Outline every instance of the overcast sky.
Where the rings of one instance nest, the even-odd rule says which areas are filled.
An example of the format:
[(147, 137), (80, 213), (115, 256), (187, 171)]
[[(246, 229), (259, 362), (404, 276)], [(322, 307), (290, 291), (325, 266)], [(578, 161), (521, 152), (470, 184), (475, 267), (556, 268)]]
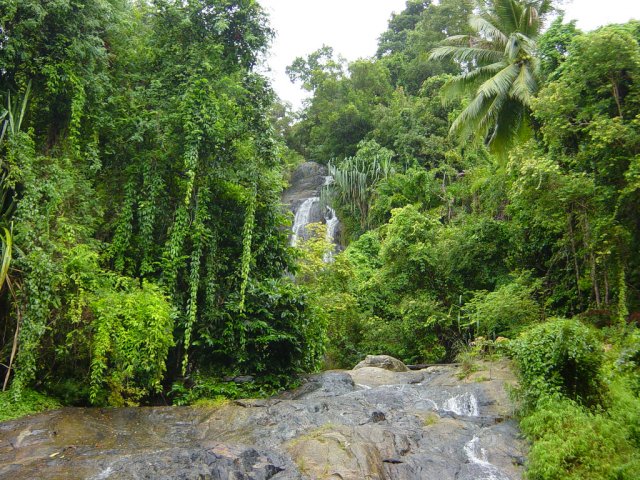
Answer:
[[(277, 32), (272, 46), (268, 65), (275, 90), (281, 98), (292, 103), (297, 108), (306, 94), (298, 86), (291, 83), (285, 73), (285, 69), (297, 56), (305, 56), (326, 44), (333, 47), (335, 52), (343, 56), (350, 61), (360, 58), (373, 56), (376, 50), (378, 37), (386, 29), (388, 20), (393, 12), (400, 13), (404, 8), (406, 0), (259, 0), (269, 14), (272, 28)], [(631, 18), (640, 19), (640, 0), (565, 0), (566, 19), (577, 19), (579, 28), (583, 30), (590, 30), (605, 24), (625, 22)]]

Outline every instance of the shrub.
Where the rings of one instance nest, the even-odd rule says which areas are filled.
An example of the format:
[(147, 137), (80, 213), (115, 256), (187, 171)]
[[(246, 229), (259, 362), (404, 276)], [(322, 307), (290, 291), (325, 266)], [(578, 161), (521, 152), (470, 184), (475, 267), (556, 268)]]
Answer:
[(591, 405), (599, 402), (603, 387), (600, 370), (603, 358), (601, 345), (592, 329), (576, 320), (554, 319), (535, 327), (522, 334), (513, 344), (513, 350), (519, 370), (522, 394), (527, 406), (533, 406), (541, 397), (563, 395), (580, 403)]
[(314, 301), (318, 315), (326, 318), (328, 341), (327, 352), (325, 363), (325, 368), (350, 368), (362, 359), (361, 344), (364, 328), (362, 315), (359, 311), (356, 297), (352, 293), (334, 292), (316, 297)]
[(533, 300), (533, 295), (536, 285), (530, 285), (526, 276), (522, 276), (517, 278), (512, 282), (497, 288), (494, 292), (478, 291), (474, 292), (473, 298), (464, 305), (471, 326), (475, 326), (478, 334), (489, 335), (502, 335), (510, 337), (513, 332), (519, 330), (524, 326), (539, 320), (541, 316), (540, 306)]
[(247, 297), (245, 309), (241, 314), (242, 318), (242, 330), (236, 333), (237, 351), (229, 353), (236, 356), (235, 361), (245, 373), (266, 375), (271, 374), (275, 375), (311, 371), (319, 368), (325, 351), (326, 341), (326, 326), (323, 318), (318, 317), (309, 306), (304, 288), (298, 286), (284, 278), (275, 280), (269, 279), (259, 282), (251, 281), (247, 290)]
[(607, 480), (611, 479), (628, 480), (640, 478), (640, 464), (637, 453), (637, 446), (630, 442), (627, 433), (626, 425), (617, 421), (609, 415), (604, 413), (597, 414), (570, 400), (557, 398), (553, 399), (546, 398), (539, 403), (536, 411), (521, 421), (521, 428), (534, 443), (529, 453), (527, 475), (528, 480)]
[(447, 352), (441, 341), (441, 337), (450, 326), (450, 318), (442, 313), (438, 304), (429, 294), (422, 292), (414, 297), (408, 297), (401, 302), (394, 315), (384, 318), (373, 316), (368, 317), (364, 323), (361, 351), (372, 354), (387, 354), (400, 359), (406, 363), (428, 363), (442, 361), (445, 357)]
[(173, 344), (173, 312), (166, 297), (158, 286), (145, 281), (139, 287), (136, 281), (122, 277), (118, 281), (116, 287), (96, 292), (90, 302), (90, 308), (95, 317), (92, 327), (94, 331), (91, 367), (91, 379), (90, 398), (92, 403), (99, 404), (107, 403), (114, 406), (131, 405), (137, 404), (141, 398), (152, 392), (159, 392), (166, 367), (165, 363), (169, 349)]
[(0, 392), (0, 422), (2, 422), (23, 416), (47, 410), (60, 408), (60, 403), (56, 400), (48, 396), (41, 394), (29, 389), (23, 389), (20, 396), (19, 401), (15, 399), (12, 391), (8, 391)]
[(288, 375), (266, 375), (240, 383), (228, 378), (234, 375), (223, 376), (221, 370), (205, 370), (203, 371), (195, 371), (189, 378), (174, 382), (168, 394), (174, 405), (200, 405), (219, 406), (227, 399), (250, 398), (262, 398), (272, 396), (288, 388), (294, 388), (299, 385), (297, 380)]

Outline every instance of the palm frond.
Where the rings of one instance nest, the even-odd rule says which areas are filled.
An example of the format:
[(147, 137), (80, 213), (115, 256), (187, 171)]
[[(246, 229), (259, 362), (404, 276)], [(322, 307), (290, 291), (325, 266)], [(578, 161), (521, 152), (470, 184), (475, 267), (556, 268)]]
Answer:
[(526, 109), (517, 101), (513, 99), (508, 99), (505, 103), (500, 115), (497, 119), (495, 125), (492, 135), (489, 141), (489, 145), (492, 150), (497, 153), (505, 152), (512, 147), (516, 140), (522, 137), (528, 126)]
[(509, 64), (481, 85), (478, 90), (478, 93), (488, 96), (507, 95), (512, 86), (513, 83), (518, 76), (520, 68), (518, 64)]
[(536, 91), (538, 86), (534, 75), (528, 65), (522, 65), (518, 74), (511, 87), (509, 94), (511, 97), (516, 99), (524, 105), (529, 107)]
[(477, 91), (478, 87), (498, 72), (508, 65), (503, 62), (497, 62), (492, 64), (480, 67), (468, 72), (459, 75), (451, 79), (444, 84), (441, 91), (444, 102), (446, 103), (452, 100), (459, 98), (470, 91)]
[(0, 145), (1, 145), (5, 136), (8, 126), (8, 111), (6, 110), (1, 114), (0, 115), (0, 126), (1, 124), (0, 133)]
[(462, 142), (473, 136), (482, 136), (482, 129), (483, 121), (491, 107), (494, 99), (481, 94), (473, 98), (471, 101), (453, 122), (450, 128), (450, 134), (457, 136)]
[(482, 16), (472, 15), (469, 20), (469, 23), (472, 29), (501, 45), (505, 44), (507, 40), (507, 36), (498, 28), (488, 20)]
[(0, 240), (2, 244), (2, 262), (0, 265), (0, 290), (2, 289), (7, 281), (8, 277), (9, 270), (12, 258), (13, 246), (13, 237), (11, 232), (8, 228), (3, 228), (4, 232), (4, 236), (0, 234)]
[(446, 38), (443, 42), (443, 44), (454, 46), (472, 46), (479, 40), (475, 37), (470, 35), (454, 35)]
[(451, 125), (450, 132), (464, 141), (472, 137), (487, 139), (492, 150), (500, 150), (518, 135), (527, 131), (529, 108), (538, 88), (539, 61), (536, 57), (536, 44), (535, 39), (540, 32), (543, 18), (551, 9), (551, 0), (492, 0), (488, 2), (479, 2), (476, 14), (470, 17), (469, 23), (477, 35), (451, 37), (429, 54), (431, 59), (451, 58), (472, 67), (470, 71), (464, 72), (445, 83), (442, 90), (442, 97), (445, 102), (468, 94), (472, 94), (472, 99)]
[(31, 86), (31, 81), (29, 81), (23, 96), (22, 103), (16, 126), (16, 131), (19, 131), (20, 129), (26, 113), (26, 110), (30, 94)]
[(431, 51), (428, 58), (432, 60), (437, 60), (450, 57), (458, 61), (465, 62), (476, 61), (481, 63), (488, 62), (494, 63), (501, 60), (503, 56), (503, 52), (479, 48), (454, 46), (440, 46)]
[(29, 81), (20, 104), (19, 103), (19, 98), (14, 102), (12, 102), (10, 91), (7, 95), (7, 107), (1, 115), (0, 113), (0, 121), (2, 121), (2, 129), (0, 132), (0, 143), (4, 138), (6, 133), (8, 132), (12, 135), (17, 134), (20, 130), (23, 121), (25, 117), (31, 89), (31, 81)]

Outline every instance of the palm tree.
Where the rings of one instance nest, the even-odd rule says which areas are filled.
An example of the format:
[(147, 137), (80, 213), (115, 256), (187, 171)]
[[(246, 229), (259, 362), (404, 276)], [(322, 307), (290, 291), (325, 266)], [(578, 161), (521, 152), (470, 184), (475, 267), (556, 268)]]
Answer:
[(552, 0), (485, 0), (468, 20), (474, 34), (448, 37), (441, 46), (430, 52), (430, 59), (452, 58), (460, 63), (466, 71), (447, 82), (443, 88), (445, 101), (473, 94), (470, 102), (453, 122), (450, 132), (465, 141), (474, 136), (486, 140), (493, 152), (502, 153), (516, 140), (528, 135), (531, 101), (538, 89), (539, 61), (536, 57), (536, 40), (542, 29), (544, 16), (552, 10)]

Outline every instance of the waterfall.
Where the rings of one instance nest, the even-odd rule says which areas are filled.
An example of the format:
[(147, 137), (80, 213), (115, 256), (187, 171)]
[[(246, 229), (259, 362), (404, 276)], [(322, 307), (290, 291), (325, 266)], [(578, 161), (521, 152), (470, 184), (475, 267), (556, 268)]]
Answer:
[[(326, 238), (327, 242), (333, 245), (335, 244), (337, 230), (339, 225), (339, 221), (336, 214), (335, 210), (328, 206), (327, 205), (324, 217), (326, 224)], [(333, 250), (326, 253), (323, 257), (324, 263), (331, 263), (333, 260)]]
[(305, 228), (310, 222), (312, 208), (314, 204), (320, 201), (320, 197), (309, 197), (300, 206), (296, 212), (292, 229), (293, 234), (291, 240), (291, 245), (296, 247), (298, 238), (303, 237), (305, 232)]
[[(292, 228), (291, 245), (296, 246), (300, 238), (307, 238), (306, 226), (311, 223), (318, 222), (326, 223), (326, 234), (325, 238), (331, 245), (336, 245), (337, 235), (340, 223), (338, 218), (334, 209), (329, 206), (325, 206), (321, 211), (322, 202), (319, 196), (312, 196), (305, 199), (300, 205), (296, 211)], [(333, 250), (323, 255), (323, 260), (327, 263), (333, 262)], [(332, 176), (323, 176), (323, 187), (331, 184), (334, 180)]]

